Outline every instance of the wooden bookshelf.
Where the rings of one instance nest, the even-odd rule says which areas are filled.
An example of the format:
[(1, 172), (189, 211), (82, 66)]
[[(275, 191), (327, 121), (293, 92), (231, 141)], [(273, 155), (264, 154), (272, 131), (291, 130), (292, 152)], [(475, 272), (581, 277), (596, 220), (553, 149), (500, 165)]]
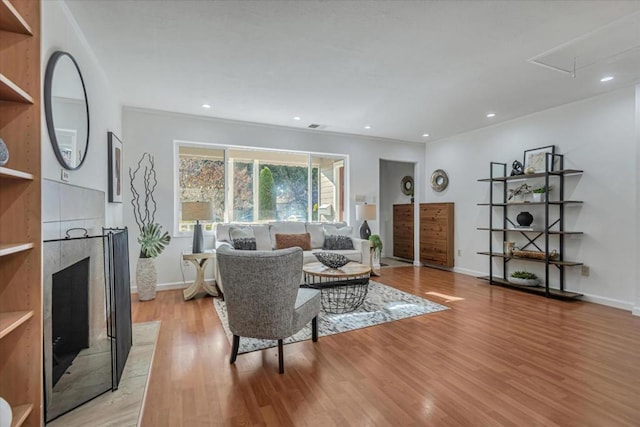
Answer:
[(7, 168), (0, 167), (0, 179), (14, 179), (33, 180), (33, 174)]
[(41, 247), (42, 243), (41, 206), (41, 81), (40, 0), (0, 0), (0, 104), (0, 135), (9, 150), (9, 161), (0, 171), (0, 296), (0, 394), (13, 409), (13, 426), (42, 426), (43, 387), (42, 336), (42, 288)]
[(33, 35), (31, 28), (27, 21), (20, 14), (9, 0), (0, 0), (0, 30), (28, 35)]
[(29, 242), (27, 243), (4, 244), (0, 244), (0, 256), (5, 256), (16, 253), (28, 250), (34, 248), (34, 243)]
[(18, 427), (22, 426), (27, 418), (33, 410), (33, 404), (25, 404), (16, 407), (12, 409), (13, 414), (11, 427)]
[(33, 316), (33, 311), (19, 311), (17, 312), (0, 313), (0, 339), (7, 335), (29, 319)]

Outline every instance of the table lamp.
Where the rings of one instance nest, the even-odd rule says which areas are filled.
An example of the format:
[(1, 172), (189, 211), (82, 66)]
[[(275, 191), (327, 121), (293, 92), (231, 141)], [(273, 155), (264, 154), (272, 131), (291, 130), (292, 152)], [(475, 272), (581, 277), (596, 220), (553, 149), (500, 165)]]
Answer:
[(211, 202), (184, 202), (182, 205), (182, 215), (181, 217), (182, 221), (196, 221), (194, 228), (194, 232), (192, 250), (193, 253), (202, 253), (204, 249), (202, 226), (199, 222), (200, 220), (207, 221), (213, 220), (213, 211)]
[(365, 204), (360, 205), (356, 205), (356, 221), (364, 221), (360, 228), (360, 239), (368, 239), (371, 234), (371, 231), (367, 222), (367, 220), (376, 220), (376, 205), (372, 204)]

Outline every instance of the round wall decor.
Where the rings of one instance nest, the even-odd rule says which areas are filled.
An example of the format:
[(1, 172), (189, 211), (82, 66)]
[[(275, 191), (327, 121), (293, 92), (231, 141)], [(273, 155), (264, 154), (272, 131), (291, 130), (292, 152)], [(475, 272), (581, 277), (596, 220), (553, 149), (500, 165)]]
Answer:
[(430, 181), (431, 186), (436, 192), (440, 192), (444, 190), (448, 185), (449, 180), (447, 175), (445, 171), (441, 169), (437, 169), (432, 173)]
[(412, 177), (410, 176), (404, 176), (401, 181), (401, 187), (402, 193), (406, 195), (413, 196), (414, 192), (414, 181)]

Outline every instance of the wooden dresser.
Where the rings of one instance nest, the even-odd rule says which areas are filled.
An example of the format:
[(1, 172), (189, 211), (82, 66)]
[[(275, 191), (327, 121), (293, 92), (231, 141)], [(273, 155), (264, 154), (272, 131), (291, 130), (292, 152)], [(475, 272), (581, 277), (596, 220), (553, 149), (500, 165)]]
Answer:
[(422, 263), (450, 268), (454, 266), (454, 203), (422, 203), (420, 207), (420, 260)]
[(393, 256), (410, 260), (414, 260), (414, 204), (398, 204), (393, 206)]

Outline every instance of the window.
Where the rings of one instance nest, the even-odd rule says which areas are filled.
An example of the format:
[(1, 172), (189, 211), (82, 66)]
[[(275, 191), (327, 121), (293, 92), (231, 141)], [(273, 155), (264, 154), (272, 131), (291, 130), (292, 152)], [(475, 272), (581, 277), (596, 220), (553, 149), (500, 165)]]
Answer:
[(264, 222), (276, 220), (313, 221), (335, 222), (344, 220), (344, 167), (346, 158), (342, 156), (320, 156), (307, 153), (217, 146), (204, 144), (193, 144), (177, 142), (177, 188), (176, 193), (177, 233), (187, 233), (193, 230), (193, 221), (182, 221), (180, 211), (181, 202), (212, 201), (214, 209), (214, 221), (203, 223), (205, 230), (211, 230), (214, 222)]
[[(178, 149), (178, 203), (179, 207), (184, 202), (212, 202), (214, 221), (202, 222), (204, 230), (212, 230), (213, 223), (224, 221), (224, 197), (225, 181), (224, 150), (180, 145)], [(178, 232), (185, 232), (192, 231), (195, 221), (183, 221), (181, 215), (181, 208), (179, 217)]]

